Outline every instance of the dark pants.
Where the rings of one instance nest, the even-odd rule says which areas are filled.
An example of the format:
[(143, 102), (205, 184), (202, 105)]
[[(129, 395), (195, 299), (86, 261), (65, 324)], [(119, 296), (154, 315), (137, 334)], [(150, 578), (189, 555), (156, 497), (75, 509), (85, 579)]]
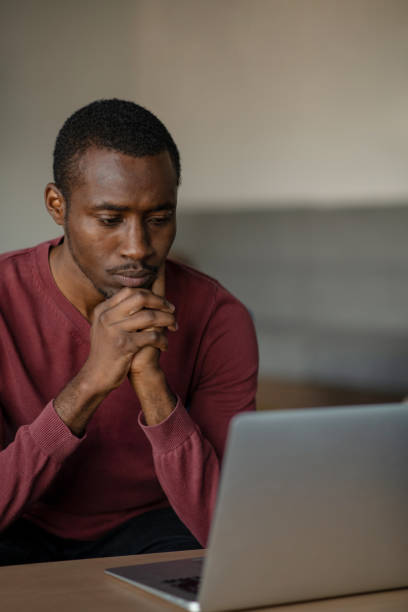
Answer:
[(184, 550), (201, 548), (199, 543), (179, 519), (172, 509), (166, 508), (145, 513), (130, 520), (113, 530), (97, 541), (83, 541), (61, 538), (47, 532), (39, 527), (24, 519), (18, 519), (0, 534), (0, 566), (19, 564), (126, 555)]

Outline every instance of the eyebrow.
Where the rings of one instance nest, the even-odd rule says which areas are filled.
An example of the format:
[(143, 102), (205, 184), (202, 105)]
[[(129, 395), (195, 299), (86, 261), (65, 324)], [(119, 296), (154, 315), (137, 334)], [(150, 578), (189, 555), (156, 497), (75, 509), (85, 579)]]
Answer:
[[(95, 210), (108, 210), (118, 212), (127, 212), (131, 211), (131, 207), (127, 206), (116, 205), (112, 203), (108, 202), (104, 202), (91, 207)], [(176, 206), (174, 203), (168, 202), (160, 204), (153, 208), (147, 212), (154, 212), (164, 210), (174, 210)]]

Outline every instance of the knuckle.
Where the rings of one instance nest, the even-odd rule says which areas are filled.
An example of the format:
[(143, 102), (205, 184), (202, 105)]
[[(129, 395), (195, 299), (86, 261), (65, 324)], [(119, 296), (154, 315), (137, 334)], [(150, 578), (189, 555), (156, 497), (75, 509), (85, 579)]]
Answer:
[(95, 306), (93, 313), (95, 318), (99, 318), (101, 314), (104, 310), (104, 304), (102, 301)]
[(141, 299), (146, 299), (146, 297), (148, 297), (150, 293), (149, 291), (143, 288), (140, 288), (136, 290), (136, 296)]
[(154, 311), (150, 310), (146, 310), (145, 312), (145, 316), (147, 324), (151, 324), (155, 322), (156, 320), (156, 314)]
[(155, 343), (159, 342), (159, 341), (161, 337), (161, 332), (157, 330), (153, 330), (150, 332), (152, 340)]
[(146, 300), (146, 298), (144, 294), (144, 290), (140, 290), (140, 291), (133, 295), (132, 306), (132, 311), (136, 312), (140, 310), (144, 307)]
[(133, 289), (129, 287), (126, 287), (121, 290), (121, 293), (123, 297), (127, 297), (132, 295), (134, 291)]
[(103, 324), (103, 325), (107, 324), (109, 316), (108, 315), (108, 311), (106, 310), (102, 310), (102, 312), (100, 312), (98, 318), (99, 322)]
[(128, 343), (128, 339), (126, 334), (122, 333), (115, 335), (114, 343), (116, 348), (120, 351), (122, 351), (127, 347)]

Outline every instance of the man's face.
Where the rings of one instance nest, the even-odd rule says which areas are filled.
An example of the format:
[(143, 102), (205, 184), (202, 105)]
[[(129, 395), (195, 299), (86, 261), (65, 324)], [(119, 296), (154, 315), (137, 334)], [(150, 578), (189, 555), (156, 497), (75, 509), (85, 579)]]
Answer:
[(107, 149), (90, 148), (79, 160), (79, 180), (72, 186), (65, 223), (65, 233), (70, 253), (75, 264), (105, 299), (111, 296), (125, 286), (151, 288), (160, 266), (164, 261), (175, 237), (176, 223), (177, 177), (170, 157), (167, 151), (157, 155), (137, 158)]

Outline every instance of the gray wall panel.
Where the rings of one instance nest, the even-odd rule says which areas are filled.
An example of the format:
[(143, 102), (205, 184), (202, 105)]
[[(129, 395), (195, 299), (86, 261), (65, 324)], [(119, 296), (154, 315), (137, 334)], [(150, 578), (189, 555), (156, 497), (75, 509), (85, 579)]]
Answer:
[(218, 279), (247, 305), (254, 317), (259, 337), (262, 374), (391, 390), (408, 390), (408, 250), (406, 239), (408, 224), (408, 207), (388, 208), (378, 209), (353, 209), (281, 211), (277, 210), (228, 213), (179, 213), (179, 229), (175, 250), (189, 257), (196, 266)]

